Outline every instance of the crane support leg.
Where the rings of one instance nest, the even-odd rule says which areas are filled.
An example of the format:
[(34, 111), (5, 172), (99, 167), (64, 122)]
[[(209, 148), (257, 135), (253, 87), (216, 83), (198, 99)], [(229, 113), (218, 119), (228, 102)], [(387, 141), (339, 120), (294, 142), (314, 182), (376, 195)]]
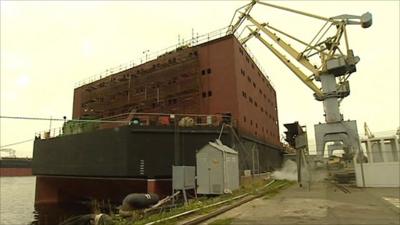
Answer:
[(342, 120), (342, 117), (340, 113), (339, 106), (337, 91), (337, 87), (336, 80), (335, 76), (332, 74), (324, 74), (320, 76), (321, 82), (322, 90), (324, 94), (325, 98), (323, 101), (323, 105), (325, 114), (325, 120), (327, 123), (338, 122)]
[[(317, 154), (321, 159), (324, 155), (326, 143), (331, 142), (341, 142), (343, 145), (343, 149), (347, 154), (354, 155), (359, 151), (360, 147), (356, 121), (352, 120), (350, 121), (341, 121), (334, 123), (330, 123), (318, 124), (314, 125), (315, 132), (316, 146)], [(330, 151), (329, 156), (333, 153)]]
[[(326, 143), (331, 142), (339, 142), (343, 144), (343, 150), (348, 154), (353, 155), (359, 151), (360, 145), (356, 121), (355, 120), (349, 121), (343, 121), (343, 117), (340, 113), (338, 100), (336, 79), (333, 74), (323, 74), (320, 76), (322, 89), (325, 97), (323, 101), (323, 105), (325, 114), (325, 119), (326, 123), (322, 124), (318, 124), (314, 126), (315, 130), (315, 134), (317, 155), (322, 158), (324, 155)], [(332, 151), (329, 151), (327, 155), (332, 156)]]

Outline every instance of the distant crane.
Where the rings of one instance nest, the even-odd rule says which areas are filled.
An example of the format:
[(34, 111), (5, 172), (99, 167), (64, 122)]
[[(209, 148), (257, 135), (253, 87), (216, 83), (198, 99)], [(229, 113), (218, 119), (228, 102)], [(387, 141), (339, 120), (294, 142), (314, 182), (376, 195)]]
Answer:
[(369, 138), (373, 138), (375, 137), (374, 135), (370, 130), (366, 122), (364, 122), (364, 132), (365, 136)]
[[(354, 56), (353, 50), (349, 48), (346, 26), (357, 24), (364, 28), (369, 28), (372, 24), (372, 15), (368, 12), (360, 16), (351, 15), (345, 14), (333, 17), (325, 17), (280, 6), (275, 5), (257, 0), (252, 0), (251, 2), (237, 9), (232, 19), (228, 30), (228, 34), (235, 34), (243, 45), (253, 37), (257, 39), (277, 57), (283, 63), (308, 87), (314, 92), (314, 97), (319, 101), (323, 101), (324, 114), (326, 123), (315, 125), (315, 134), (317, 154), (323, 158), (326, 142), (341, 142), (348, 153), (354, 153), (359, 151), (359, 138), (357, 128), (356, 121), (344, 121), (339, 109), (339, 105), (343, 98), (347, 97), (350, 93), (350, 89), (348, 79), (352, 73), (356, 71), (356, 64), (360, 61), (359, 57)], [(320, 20), (325, 21), (323, 26), (310, 42), (306, 42), (270, 25), (269, 23), (259, 22), (249, 14), (256, 4), (262, 5), (309, 17)], [(282, 35), (299, 43), (304, 46), (304, 50), (297, 50), (281, 38), (276, 33)], [(292, 61), (288, 58), (261, 35), (265, 35), (288, 54)], [(344, 50), (340, 49), (342, 37), (344, 37)], [(302, 69), (293, 64), (294, 61), (300, 64)], [(311, 63), (312, 59), (321, 63), (315, 64)], [(334, 35), (326, 37), (329, 31)], [(306, 75), (305, 69), (312, 75)], [(240, 27), (244, 27), (241, 32), (238, 31)], [(246, 21), (250, 23), (245, 26), (243, 25)], [(321, 82), (320, 87), (315, 81)], [(332, 32), (331, 28), (337, 28)]]

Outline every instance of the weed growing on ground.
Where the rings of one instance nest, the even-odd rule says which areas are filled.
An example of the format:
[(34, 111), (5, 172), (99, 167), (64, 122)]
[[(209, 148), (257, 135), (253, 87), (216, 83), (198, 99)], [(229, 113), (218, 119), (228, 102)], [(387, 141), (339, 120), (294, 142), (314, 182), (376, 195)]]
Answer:
[[(204, 207), (215, 203), (235, 197), (245, 193), (254, 194), (260, 194), (260, 191), (265, 194), (263, 200), (271, 197), (279, 192), (279, 190), (283, 189), (289, 186), (294, 182), (284, 180), (280, 181), (281, 180), (276, 181), (265, 189), (261, 189), (270, 181), (262, 180), (257, 180), (247, 185), (243, 186), (238, 190), (234, 191), (232, 194), (226, 194), (218, 196), (211, 197), (201, 197), (197, 199), (191, 200), (187, 205), (183, 205), (172, 209), (167, 212), (163, 211), (159, 213), (150, 215), (142, 215), (141, 217), (131, 218), (123, 218), (117, 215), (113, 216), (116, 225), (143, 225), (150, 222), (159, 220), (191, 210)], [(206, 214), (212, 212), (216, 208), (233, 203), (228, 201), (227, 203), (213, 207), (202, 209), (194, 214)], [(226, 219), (214, 221), (213, 225), (221, 224), (222, 225), (229, 224), (232, 222), (232, 218)], [(179, 219), (174, 219), (163, 222), (156, 224), (176, 224)]]

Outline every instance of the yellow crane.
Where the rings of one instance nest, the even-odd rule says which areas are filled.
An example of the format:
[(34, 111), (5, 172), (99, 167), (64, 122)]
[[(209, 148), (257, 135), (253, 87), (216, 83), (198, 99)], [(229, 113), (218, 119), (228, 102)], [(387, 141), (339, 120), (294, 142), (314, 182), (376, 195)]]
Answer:
[(364, 123), (364, 132), (365, 136), (369, 138), (372, 138), (376, 137), (374, 135), (369, 128), (369, 127), (365, 121)]
[[(279, 59), (283, 63), (309, 88), (313, 91), (315, 98), (319, 101), (323, 101), (324, 114), (326, 123), (315, 125), (317, 152), (320, 155), (324, 153), (325, 143), (330, 142), (342, 142), (347, 150), (354, 153), (359, 150), (357, 126), (355, 121), (343, 121), (343, 117), (340, 113), (339, 106), (341, 101), (350, 94), (349, 84), (348, 80), (351, 74), (356, 71), (356, 65), (360, 59), (354, 55), (353, 50), (349, 46), (346, 27), (348, 25), (360, 25), (364, 28), (369, 28), (372, 24), (372, 15), (368, 12), (360, 16), (351, 15), (345, 14), (332, 17), (325, 17), (256, 0), (252, 0), (251, 2), (237, 9), (229, 25), (228, 34), (235, 34), (243, 45), (253, 38), (257, 39)], [(308, 42), (302, 40), (265, 22), (261, 22), (256, 19), (250, 14), (255, 5), (262, 5), (316, 19), (325, 22), (316, 35)], [(281, 37), (287, 38), (300, 44), (305, 47), (300, 50), (296, 49)], [(331, 37), (326, 35), (336, 29)], [(344, 42), (345, 49), (341, 49), (341, 43)], [(301, 67), (296, 66), (293, 62), (297, 62)], [(273, 44), (278, 45), (280, 49), (276, 48)], [(310, 62), (320, 62), (316, 64)], [(238, 31), (242, 28), (241, 32)]]

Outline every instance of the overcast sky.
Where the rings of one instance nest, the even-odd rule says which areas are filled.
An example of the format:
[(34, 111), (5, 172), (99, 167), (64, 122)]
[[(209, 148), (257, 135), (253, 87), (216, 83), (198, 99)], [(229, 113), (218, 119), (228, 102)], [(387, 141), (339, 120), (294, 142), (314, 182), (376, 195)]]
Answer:
[[(161, 1), (142, 2), (136, 1), (121, 1), (117, 2), (97, 1), (44, 2), (24, 1), (1, 1), (1, 116), (25, 116), (62, 118), (64, 115), (71, 119), (72, 111), (73, 90), (75, 83), (104, 70), (143, 56), (143, 50), (156, 51), (178, 43), (178, 36), (190, 40), (192, 32), (202, 34), (227, 26), (236, 8), (247, 3), (247, 1)], [(361, 59), (356, 72), (350, 77), (351, 95), (342, 102), (341, 111), (346, 119), (357, 119), (359, 132), (363, 134), (363, 123), (367, 122), (373, 132), (396, 130), (399, 125), (399, 1), (288, 1), (274, 3), (329, 17), (341, 14), (351, 14), (360, 15), (367, 11), (373, 13), (373, 27), (364, 30), (359, 26), (348, 26), (350, 46)], [(324, 121), (322, 103), (315, 101), (310, 90), (300, 81), (274, 56), (256, 40), (251, 40), (248, 45), (272, 81), (277, 92), (280, 130), (283, 134), (282, 124), (297, 121), (308, 126), (309, 137), (313, 138), (313, 124)], [(259, 5), (255, 7), (253, 16), (260, 21), (266, 22), (309, 42), (321, 26), (321, 22), (308, 19)], [(22, 120), (20, 121), (1, 119), (1, 146), (7, 144), (33, 138), (35, 133), (49, 128), (49, 122)], [(18, 156), (32, 156), (32, 142), (14, 146)], [(52, 127), (62, 127), (61, 123), (52, 122)]]

